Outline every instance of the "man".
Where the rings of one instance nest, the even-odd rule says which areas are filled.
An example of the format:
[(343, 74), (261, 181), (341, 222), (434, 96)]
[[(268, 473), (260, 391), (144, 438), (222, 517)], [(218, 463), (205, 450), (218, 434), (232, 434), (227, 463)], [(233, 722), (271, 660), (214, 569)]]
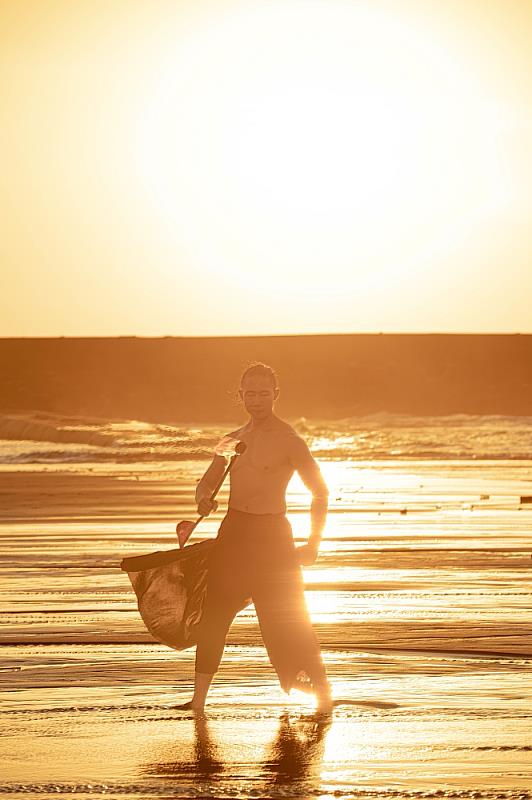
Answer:
[[(263, 637), (271, 660), (286, 691), (299, 684), (303, 672), (317, 697), (317, 713), (330, 714), (332, 707), (331, 693), (317, 641), (306, 610), (300, 564), (309, 565), (315, 563), (327, 513), (328, 491), (318, 466), (304, 441), (290, 426), (275, 415), (272, 408), (279, 395), (276, 375), (270, 367), (257, 362), (246, 369), (241, 379), (239, 396), (249, 416), (248, 423), (229, 435), (246, 444), (246, 450), (235, 462), (230, 475), (230, 494), (227, 513), (219, 530), (208, 570), (207, 589), (197, 644), (194, 696), (180, 708), (202, 711), (213, 678), (221, 659), (228, 630), (235, 616), (249, 598), (253, 599)], [(296, 551), (289, 522), (286, 517), (286, 488), (295, 470), (312, 493), (311, 531), (308, 543)], [(225, 469), (225, 458), (217, 454), (196, 488), (196, 498), (199, 514), (206, 516), (218, 507), (209, 497)]]

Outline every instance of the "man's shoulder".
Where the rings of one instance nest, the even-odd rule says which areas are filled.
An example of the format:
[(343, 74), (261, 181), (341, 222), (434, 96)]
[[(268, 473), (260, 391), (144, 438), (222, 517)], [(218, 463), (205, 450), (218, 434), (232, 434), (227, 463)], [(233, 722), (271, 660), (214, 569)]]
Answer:
[(295, 429), (295, 428), (285, 421), (279, 419), (277, 429), (279, 434), (289, 449), (293, 452), (299, 452), (309, 450), (305, 440)]
[(248, 428), (248, 424), (245, 424), (239, 428), (227, 434), (227, 437), (238, 439), (247, 432)]
[(290, 424), (278, 417), (274, 417), (271, 423), (271, 429), (277, 433), (281, 435), (286, 436), (292, 438), (301, 438), (297, 432)]

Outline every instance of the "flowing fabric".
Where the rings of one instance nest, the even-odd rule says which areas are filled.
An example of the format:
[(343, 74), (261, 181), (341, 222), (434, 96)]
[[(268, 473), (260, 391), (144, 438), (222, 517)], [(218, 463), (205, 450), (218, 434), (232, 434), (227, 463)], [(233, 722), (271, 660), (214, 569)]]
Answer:
[(158, 641), (174, 649), (181, 650), (197, 644), (197, 631), (201, 618), (206, 587), (209, 556), (215, 541), (211, 539), (187, 546), (183, 548), (157, 552), (142, 556), (127, 558), (121, 562), (121, 569), (127, 572), (136, 595), (140, 614), (147, 629)]
[[(127, 572), (138, 599), (138, 607), (146, 628), (159, 641), (179, 651), (205, 640), (211, 623), (213, 591), (219, 591), (213, 607), (230, 593), (234, 614), (254, 600), (263, 641), (283, 689), (288, 693), (293, 686), (308, 691), (313, 690), (309, 675), (324, 674), (320, 650), (305, 603), (303, 582), (288, 521), (284, 515), (272, 524), (265, 519), (266, 515), (254, 515), (230, 511), (222, 523), (217, 539), (204, 541), (178, 549), (125, 559), (120, 567)], [(202, 629), (202, 619), (209, 580), (210, 565), (210, 601), (207, 605), (207, 617)]]

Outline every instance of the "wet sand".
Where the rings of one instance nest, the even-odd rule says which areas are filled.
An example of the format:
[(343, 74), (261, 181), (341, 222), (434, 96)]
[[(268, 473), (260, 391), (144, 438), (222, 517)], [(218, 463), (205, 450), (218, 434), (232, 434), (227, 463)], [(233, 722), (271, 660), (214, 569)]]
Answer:
[[(319, 562), (305, 571), (307, 598), (338, 702), (329, 726), (312, 719), (313, 701), (303, 694), (283, 695), (267, 660), (251, 606), (236, 619), (204, 720), (171, 708), (191, 695), (194, 650), (177, 653), (153, 641), (143, 627), (127, 577), (117, 566), (123, 557), (175, 546), (175, 521), (193, 516), (192, 488), (206, 465), (200, 462), (147, 465), (31, 466), (0, 470), (1, 613), (2, 724), (0, 786), (1, 795), (160, 797), (479, 797), (532, 797), (531, 690), (532, 627), (531, 546), (532, 509), (520, 504), (521, 495), (532, 494), (532, 462), (325, 462), (322, 467), (331, 488), (332, 508)], [(296, 480), (290, 486), (289, 514), (296, 540), (304, 541), (308, 530), (308, 494)], [(216, 534), (220, 514), (203, 522), (195, 540)], [(380, 709), (354, 705), (360, 701), (395, 701), (398, 708)]]

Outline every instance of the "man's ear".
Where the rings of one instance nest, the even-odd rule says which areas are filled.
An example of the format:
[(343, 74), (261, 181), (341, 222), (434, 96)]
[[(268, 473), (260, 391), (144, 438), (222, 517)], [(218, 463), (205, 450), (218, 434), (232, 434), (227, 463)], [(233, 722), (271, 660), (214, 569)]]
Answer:
[(243, 402), (243, 392), (241, 388), (240, 388), (237, 393), (238, 399), (241, 402)]
[(274, 390), (274, 400), (277, 400), (279, 396), (280, 392), (279, 388), (277, 387), (275, 387)]

